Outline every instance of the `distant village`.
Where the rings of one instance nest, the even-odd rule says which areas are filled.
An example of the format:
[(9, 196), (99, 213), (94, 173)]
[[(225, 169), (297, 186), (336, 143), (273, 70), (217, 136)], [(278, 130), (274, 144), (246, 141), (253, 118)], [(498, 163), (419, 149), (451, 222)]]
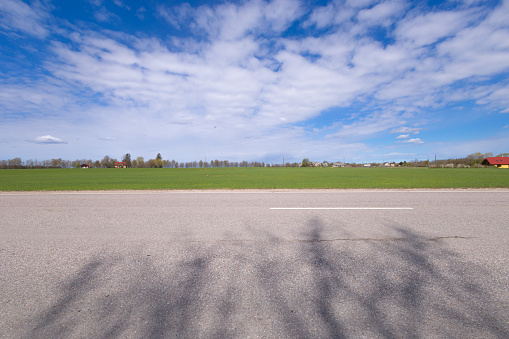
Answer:
[(330, 167), (334, 168), (357, 167), (369, 168), (378, 167), (418, 167), (441, 168), (457, 168), (486, 167), (493, 166), (503, 168), (509, 168), (509, 153), (502, 153), (495, 156), (491, 153), (482, 153), (478, 152), (469, 155), (463, 158), (449, 159), (418, 160), (395, 162), (394, 161), (365, 163), (345, 162), (338, 161), (334, 162), (328, 161), (311, 161), (306, 157), (300, 162), (291, 162), (272, 163), (258, 162), (218, 160), (204, 161), (180, 162), (173, 160), (164, 160), (159, 152), (154, 159), (145, 160), (142, 156), (133, 159), (129, 153), (125, 154), (120, 160), (106, 156), (102, 160), (80, 159), (71, 161), (61, 159), (41, 160), (27, 160), (23, 161), (20, 157), (6, 160), (0, 160), (0, 169), (29, 169), (52, 168), (212, 168), (235, 167)]

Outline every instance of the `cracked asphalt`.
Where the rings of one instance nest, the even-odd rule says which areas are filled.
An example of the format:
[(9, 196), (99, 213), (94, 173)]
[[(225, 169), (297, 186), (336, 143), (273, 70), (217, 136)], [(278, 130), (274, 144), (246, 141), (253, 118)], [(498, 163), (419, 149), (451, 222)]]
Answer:
[(509, 338), (509, 190), (311, 190), (241, 191), (132, 191), (0, 193), (0, 338), (284, 338)]

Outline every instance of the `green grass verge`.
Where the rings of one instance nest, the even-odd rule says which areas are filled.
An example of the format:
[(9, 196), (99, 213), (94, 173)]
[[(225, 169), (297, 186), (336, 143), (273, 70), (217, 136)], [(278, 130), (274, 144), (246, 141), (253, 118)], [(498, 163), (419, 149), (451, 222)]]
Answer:
[(509, 170), (491, 168), (479, 169), (439, 169), (417, 168), (210, 168), (208, 169), (51, 169), (29, 170), (0, 170), (0, 191), (45, 191), (68, 190), (135, 190), (158, 189), (162, 190), (175, 189), (295, 189), (330, 188), (509, 188)]

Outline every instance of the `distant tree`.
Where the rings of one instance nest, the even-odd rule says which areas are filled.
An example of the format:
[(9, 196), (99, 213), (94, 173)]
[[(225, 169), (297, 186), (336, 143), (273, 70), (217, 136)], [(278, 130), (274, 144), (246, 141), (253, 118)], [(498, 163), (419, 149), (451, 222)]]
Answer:
[(152, 168), (156, 168), (156, 160), (154, 159), (150, 159), (145, 163), (145, 167)]
[(126, 167), (129, 168), (133, 167), (132, 166), (131, 156), (128, 152), (127, 154), (125, 154), (122, 161), (126, 163)]
[(310, 166), (310, 162), (308, 158), (304, 158), (302, 161), (302, 167), (308, 167)]
[(22, 158), (17, 157), (16, 158), (10, 159), (8, 161), (8, 168), (13, 169), (20, 169), (23, 167), (23, 163), (21, 159)]
[(111, 160), (109, 156), (107, 155), (101, 160), (100, 167), (105, 168), (109, 168), (111, 167), (110, 160)]
[(62, 164), (62, 159), (60, 158), (56, 159), (51, 159), (51, 167), (55, 168), (59, 168), (63, 167)]
[(162, 157), (160, 153), (158, 153), (156, 157), (156, 160), (162, 160)]
[(509, 153), (501, 153), (496, 156), (498, 157), (509, 157)]
[[(480, 164), (481, 164), (484, 159), (484, 158), (493, 156), (493, 154), (492, 153), (488, 153), (484, 154), (480, 152), (475, 152), (477, 153), (469, 154), (467, 157), (467, 163), (472, 166), (476, 166)], [(452, 163), (458, 163), (458, 161), (454, 161), (457, 159), (450, 159)]]
[(138, 168), (142, 168), (146, 166), (145, 165), (144, 158), (141, 156), (140, 156), (136, 158), (137, 166)]
[(118, 160), (114, 158), (110, 158), (110, 161), (109, 168), (114, 168), (116, 163)]

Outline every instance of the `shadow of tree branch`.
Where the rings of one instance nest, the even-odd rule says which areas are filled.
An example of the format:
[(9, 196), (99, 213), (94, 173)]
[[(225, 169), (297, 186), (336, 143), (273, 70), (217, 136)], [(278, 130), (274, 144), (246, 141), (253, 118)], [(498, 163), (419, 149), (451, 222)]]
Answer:
[(27, 337), (87, 337), (106, 338), (125, 337), (139, 338), (292, 337), (313, 338), (382, 337), (387, 338), (406, 337), (482, 337), (509, 338), (507, 300), (503, 300), (481, 282), (490, 277), (490, 272), (465, 260), (448, 247), (446, 240), (428, 238), (415, 231), (396, 225), (388, 225), (398, 236), (385, 239), (323, 241), (323, 221), (312, 217), (307, 222), (303, 241), (284, 240), (266, 233), (265, 240), (256, 242), (212, 242), (208, 244), (192, 243), (178, 247), (167, 243), (165, 255), (149, 257), (140, 250), (125, 254), (105, 252), (90, 258), (72, 278), (62, 283), (58, 297), (50, 307), (35, 315), (25, 328)]

